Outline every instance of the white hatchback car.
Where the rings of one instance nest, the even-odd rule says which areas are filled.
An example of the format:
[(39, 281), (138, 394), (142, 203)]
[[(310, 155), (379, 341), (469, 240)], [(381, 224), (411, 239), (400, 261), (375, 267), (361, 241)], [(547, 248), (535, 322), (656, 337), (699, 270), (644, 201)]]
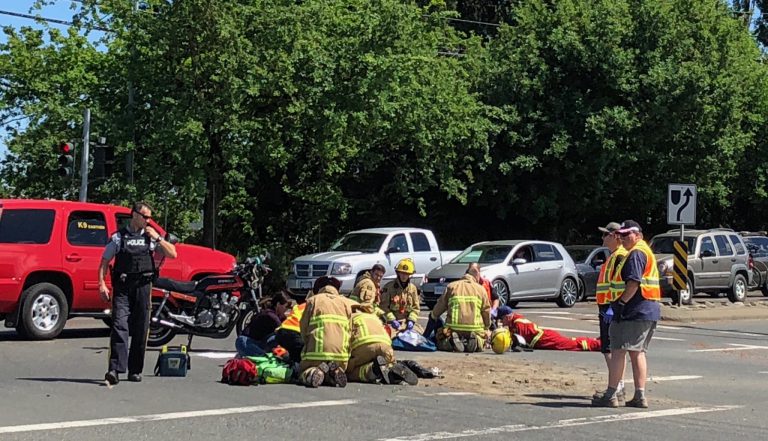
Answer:
[(491, 282), (500, 299), (500, 304), (515, 306), (520, 300), (531, 300), (554, 299), (560, 307), (569, 308), (575, 305), (579, 295), (578, 274), (575, 264), (569, 254), (560, 243), (531, 240), (506, 240), (481, 242), (471, 245), (448, 263), (433, 270), (428, 273), (421, 287), (425, 303), (431, 308), (445, 291), (447, 284), (464, 276), (470, 262), (476, 262), (480, 264), (482, 275)]

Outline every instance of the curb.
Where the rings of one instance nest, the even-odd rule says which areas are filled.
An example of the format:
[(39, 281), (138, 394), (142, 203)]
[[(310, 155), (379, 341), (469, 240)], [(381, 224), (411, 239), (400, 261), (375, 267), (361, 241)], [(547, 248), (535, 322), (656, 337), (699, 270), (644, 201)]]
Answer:
[(674, 306), (662, 305), (661, 314), (661, 320), (669, 322), (689, 322), (708, 321), (733, 320), (768, 319), (768, 307), (762, 302), (756, 302), (728, 304), (714, 304), (710, 302), (706, 302), (701, 304), (680, 307)]

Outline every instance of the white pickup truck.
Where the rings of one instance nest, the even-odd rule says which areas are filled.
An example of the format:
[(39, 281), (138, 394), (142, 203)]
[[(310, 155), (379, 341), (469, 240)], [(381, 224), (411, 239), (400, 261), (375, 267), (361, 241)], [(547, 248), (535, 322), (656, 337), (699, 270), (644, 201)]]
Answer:
[(412, 276), (413, 283), (419, 288), (425, 275), (433, 269), (446, 263), (459, 254), (460, 251), (440, 251), (434, 235), (430, 230), (414, 228), (396, 228), (376, 228), (354, 231), (346, 234), (332, 245), (329, 251), (302, 256), (293, 260), (290, 273), (287, 279), (287, 285), (297, 296), (304, 297), (312, 287), (316, 279), (324, 275), (336, 277), (342, 282), (341, 292), (347, 294), (352, 291), (357, 280), (361, 276), (375, 264), (381, 264), (387, 269), (382, 283), (395, 278), (394, 268), (401, 259), (409, 257), (414, 260), (416, 273)]

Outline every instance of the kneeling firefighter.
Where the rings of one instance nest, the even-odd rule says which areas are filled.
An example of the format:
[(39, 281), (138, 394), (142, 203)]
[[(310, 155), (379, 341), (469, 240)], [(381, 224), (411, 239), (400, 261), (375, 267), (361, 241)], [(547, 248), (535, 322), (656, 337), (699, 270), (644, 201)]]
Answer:
[(423, 331), (417, 323), (420, 307), (420, 301), (417, 287), (409, 279), (415, 271), (415, 266), (413, 260), (408, 257), (399, 261), (395, 268), (396, 274), (396, 279), (387, 283), (382, 289), (381, 307), (385, 314), (386, 320), (389, 324), (392, 330), (392, 336), (395, 337), (398, 332), (412, 329), (419, 333)]
[(438, 350), (458, 352), (482, 352), (485, 341), (490, 335), (489, 329), (491, 325), (490, 310), (490, 303), (486, 292), (480, 283), (480, 271), (476, 268), (470, 268), (463, 278), (449, 284), (446, 289), (446, 293), (440, 298), (430, 314), (428, 325), (425, 335), (433, 329), (438, 326), (440, 316), (447, 312), (446, 323), (436, 331), (436, 341)]
[(352, 325), (350, 345), (351, 349), (351, 354), (346, 372), (349, 381), (362, 382), (381, 382), (387, 384), (393, 383), (397, 384), (403, 381), (411, 385), (418, 384), (418, 379), (416, 374), (403, 364), (395, 361), (391, 338), (378, 317), (374, 313), (356, 312), (352, 316)]
[(357, 303), (339, 294), (338, 289), (341, 285), (337, 278), (329, 277), (327, 285), (323, 286), (312, 296), (307, 300), (305, 310), (300, 321), (300, 331), (304, 345), (299, 366), (301, 382), (310, 387), (318, 387), (322, 384), (339, 387), (345, 387), (347, 383), (345, 371), (349, 359), (350, 331), (352, 308)]

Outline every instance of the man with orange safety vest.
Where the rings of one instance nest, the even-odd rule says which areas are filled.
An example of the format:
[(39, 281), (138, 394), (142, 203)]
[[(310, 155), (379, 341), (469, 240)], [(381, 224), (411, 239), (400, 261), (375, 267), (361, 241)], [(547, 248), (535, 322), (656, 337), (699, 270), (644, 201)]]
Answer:
[(616, 393), (626, 365), (625, 357), (628, 352), (632, 366), (635, 391), (633, 399), (624, 403), (628, 407), (648, 408), (648, 403), (645, 393), (647, 370), (647, 363), (645, 355), (660, 316), (660, 307), (659, 303), (661, 295), (657, 262), (651, 249), (643, 239), (642, 228), (638, 223), (632, 220), (625, 220), (616, 232), (620, 237), (623, 245), (629, 254), (618, 266), (611, 280), (611, 295), (614, 300), (611, 305), (613, 317), (609, 328), (611, 355), (608, 387), (603, 395), (592, 400), (592, 405), (599, 407), (618, 407), (618, 399)]
[[(596, 302), (598, 306), (598, 311), (600, 338), (602, 344), (601, 351), (604, 355), (607, 367), (610, 368), (610, 360), (611, 356), (610, 349), (609, 328), (612, 317), (612, 310), (609, 306), (614, 299), (611, 294), (610, 285), (610, 281), (616, 270), (619, 264), (627, 255), (627, 251), (622, 246), (616, 231), (620, 229), (620, 224), (616, 222), (610, 222), (604, 227), (598, 227), (598, 230), (602, 232), (602, 245), (608, 248), (611, 254), (601, 267), (597, 281), (596, 298)], [(624, 389), (624, 379), (620, 380), (617, 396), (620, 401), (624, 401), (625, 396)], [(599, 392), (592, 398), (597, 398), (604, 392)]]
[(375, 314), (359, 311), (352, 314), (350, 346), (351, 353), (346, 371), (347, 379), (354, 382), (380, 382), (385, 384), (405, 382), (414, 385), (418, 383), (418, 379), (415, 373), (402, 363), (396, 362), (391, 339), (380, 319)]
[(599, 338), (581, 337), (567, 337), (554, 330), (542, 328), (522, 315), (513, 312), (512, 308), (508, 306), (502, 306), (499, 310), (499, 317), (503, 324), (510, 329), (510, 331), (522, 337), (529, 348), (536, 349), (571, 351), (599, 351), (601, 347), (601, 342)]
[(299, 367), (301, 383), (309, 387), (318, 387), (322, 384), (338, 387), (346, 387), (347, 379), (345, 372), (350, 355), (350, 332), (352, 309), (357, 303), (340, 294), (335, 286), (340, 286), (338, 279), (331, 277), (328, 285), (322, 287), (313, 295), (307, 299), (305, 309), (300, 321), (300, 332), (304, 344)]

